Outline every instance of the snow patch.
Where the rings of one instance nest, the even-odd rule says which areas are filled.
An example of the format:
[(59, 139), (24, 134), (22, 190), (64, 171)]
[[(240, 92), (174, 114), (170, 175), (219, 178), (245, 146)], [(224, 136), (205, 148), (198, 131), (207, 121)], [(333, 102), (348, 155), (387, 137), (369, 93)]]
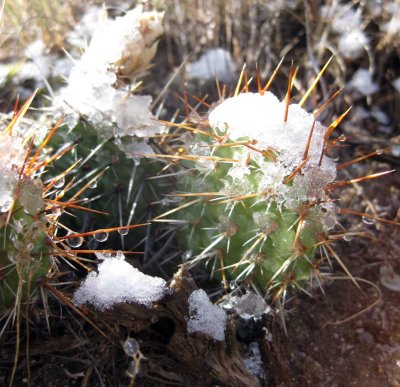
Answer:
[(371, 73), (366, 69), (361, 68), (356, 71), (348, 85), (351, 88), (357, 90), (361, 94), (365, 96), (371, 95), (378, 91), (379, 87), (375, 82), (373, 82)]
[(211, 303), (205, 291), (201, 289), (193, 291), (189, 298), (189, 310), (190, 318), (187, 323), (187, 329), (188, 333), (199, 332), (203, 333), (218, 341), (224, 341), (227, 318), (225, 311), (218, 306)]
[(149, 306), (154, 302), (158, 301), (167, 293), (168, 289), (165, 282), (162, 278), (149, 276), (144, 274), (125, 261), (125, 257), (122, 253), (118, 253), (115, 257), (109, 254), (99, 254), (96, 256), (104, 261), (98, 267), (98, 273), (94, 272), (90, 272), (84, 281), (75, 293), (73, 300), (74, 304), (78, 306), (86, 303), (90, 303), (94, 305), (96, 309), (103, 310), (111, 308), (114, 304), (125, 302), (133, 302)]

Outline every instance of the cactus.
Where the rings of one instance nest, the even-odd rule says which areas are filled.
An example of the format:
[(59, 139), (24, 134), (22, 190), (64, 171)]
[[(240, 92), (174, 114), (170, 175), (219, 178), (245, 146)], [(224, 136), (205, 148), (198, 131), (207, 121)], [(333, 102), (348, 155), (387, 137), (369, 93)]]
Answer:
[(290, 285), (301, 287), (312, 278), (318, 267), (316, 252), (326, 239), (326, 233), (336, 225), (336, 206), (329, 195), (336, 175), (336, 165), (327, 155), (328, 137), (339, 121), (335, 122), (327, 129), (316, 119), (317, 115), (309, 114), (302, 108), (307, 96), (298, 104), (290, 104), (290, 86), (285, 100), (281, 102), (270, 92), (259, 88), (258, 93), (238, 93), (239, 85), (235, 96), (224, 100), (211, 111), (207, 120), (199, 125), (180, 125), (193, 133), (191, 145), (186, 143), (183, 165), (187, 172), (179, 181), (176, 194), (182, 201), (180, 206), (156, 218), (165, 222), (186, 224), (180, 228), (179, 242), (191, 267), (200, 262), (211, 262), (212, 272), (222, 279), (226, 276), (235, 281), (250, 281), (263, 291), (270, 291), (276, 295), (280, 294)]
[[(56, 175), (80, 159), (82, 161), (69, 173), (76, 178), (69, 192), (74, 196), (87, 183), (91, 189), (87, 191), (90, 206), (93, 210), (107, 213), (108, 215), (95, 213), (77, 214), (75, 218), (62, 218), (69, 228), (77, 229), (104, 229), (114, 226), (123, 226), (148, 220), (148, 204), (159, 200), (159, 193), (163, 190), (161, 182), (154, 187), (147, 182), (146, 177), (154, 175), (161, 169), (159, 163), (142, 161), (138, 154), (152, 152), (148, 138), (156, 137), (166, 129), (155, 120), (150, 110), (151, 96), (133, 95), (138, 86), (137, 79), (143, 74), (155, 54), (159, 36), (163, 33), (162, 20), (163, 14), (155, 12), (142, 12), (142, 7), (138, 7), (113, 20), (105, 20), (97, 29), (88, 48), (73, 68), (67, 84), (53, 104), (56, 109), (59, 102), (66, 114), (65, 125), (59, 129), (49, 144), (48, 151), (52, 152), (62, 148), (69, 144), (75, 144), (76, 148), (67, 156), (54, 163)], [(107, 244), (114, 248), (136, 245), (145, 234), (139, 232), (134, 239), (131, 234), (124, 236), (127, 230), (120, 229), (121, 237), (115, 235)], [(102, 232), (93, 237), (99, 242), (105, 242), (108, 233)], [(103, 248), (108, 245), (101, 243)]]
[(17, 133), (12, 133), (18, 128), (18, 124), (32, 100), (33, 96), (0, 134), (0, 166), (1, 170), (0, 219), (0, 264), (1, 268), (0, 285), (0, 312), (4, 313), (28, 300), (37, 289), (37, 281), (49, 272), (52, 262), (50, 258), (53, 250), (52, 243), (48, 240), (53, 230), (52, 222), (56, 222), (59, 214), (57, 201), (47, 201), (48, 189), (57, 183), (62, 177), (57, 177), (47, 185), (44, 185), (39, 175), (40, 169), (47, 163), (39, 157), (40, 149), (32, 157), (31, 148), (26, 146), (27, 140)]
[(100, 232), (93, 236), (91, 247), (105, 248), (109, 246), (115, 249), (135, 246), (144, 236), (144, 229), (139, 229), (130, 234), (123, 226), (128, 226), (133, 223), (145, 223), (150, 216), (150, 204), (159, 200), (160, 193), (164, 190), (165, 179), (157, 179), (151, 184), (147, 177), (156, 175), (161, 170), (160, 163), (130, 157), (120, 148), (133, 147), (132, 152), (140, 146), (137, 139), (128, 136), (120, 138), (102, 139), (95, 128), (88, 123), (80, 122), (71, 132), (66, 125), (60, 128), (50, 141), (47, 152), (57, 152), (69, 145), (76, 145), (74, 150), (53, 163), (52, 174), (57, 175), (81, 159), (74, 169), (69, 172), (77, 184), (73, 184), (69, 190), (69, 196), (73, 197), (85, 186), (89, 186), (85, 193), (86, 199), (85, 207), (90, 208), (97, 212), (86, 212), (78, 211), (71, 216), (61, 218), (65, 225), (74, 230), (103, 229), (120, 226), (119, 234), (115, 233), (108, 238), (107, 232)]

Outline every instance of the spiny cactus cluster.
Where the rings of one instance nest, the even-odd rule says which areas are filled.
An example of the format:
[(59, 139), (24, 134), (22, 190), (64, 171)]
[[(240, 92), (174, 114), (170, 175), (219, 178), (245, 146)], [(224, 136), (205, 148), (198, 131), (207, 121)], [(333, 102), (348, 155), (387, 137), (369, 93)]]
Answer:
[(185, 127), (194, 133), (191, 144), (186, 144), (185, 166), (187, 173), (180, 181), (176, 193), (182, 200), (178, 209), (168, 212), (165, 221), (184, 223), (179, 235), (180, 244), (190, 265), (206, 261), (218, 277), (251, 281), (261, 290), (266, 291), (275, 288), (274, 293), (279, 293), (290, 284), (299, 287), (311, 279), (317, 267), (316, 251), (323, 243), (326, 233), (336, 225), (336, 207), (329, 194), (336, 176), (336, 164), (326, 154), (328, 139), (333, 127), (328, 129), (316, 120), (316, 116), (305, 111), (300, 104), (289, 104), (288, 100), (280, 101), (270, 92), (260, 89), (258, 93), (240, 93), (223, 101), (211, 111), (206, 121), (197, 126)]
[[(54, 244), (49, 239), (54, 231), (54, 224), (57, 220), (60, 213), (60, 203), (51, 199), (62, 177), (58, 176), (45, 185), (40, 177), (41, 170), (46, 163), (43, 159), (39, 157), (40, 151), (31, 155), (31, 148), (27, 146), (27, 140), (17, 133), (13, 133), (17, 128), (16, 124), (18, 120), (14, 119), (0, 134), (0, 161), (1, 175), (0, 180), (1, 192), (0, 199), (1, 203), (0, 214), (0, 236), (1, 240), (0, 253), (1, 274), (0, 279), (0, 313), (7, 313), (9, 308), (15, 308), (23, 301), (27, 300), (36, 292), (38, 279), (45, 277), (51, 267), (51, 255), (54, 250)], [(20, 118), (24, 109), (19, 112)]]

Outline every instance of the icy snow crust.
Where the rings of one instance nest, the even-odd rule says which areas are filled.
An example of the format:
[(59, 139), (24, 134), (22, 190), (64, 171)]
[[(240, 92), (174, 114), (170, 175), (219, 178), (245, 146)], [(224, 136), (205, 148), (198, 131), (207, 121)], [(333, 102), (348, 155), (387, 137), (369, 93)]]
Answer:
[(105, 260), (98, 266), (98, 273), (91, 271), (74, 295), (73, 301), (77, 306), (87, 303), (93, 304), (97, 309), (102, 310), (108, 309), (117, 303), (128, 302), (134, 302), (148, 306), (162, 298), (168, 290), (166, 283), (162, 278), (149, 276), (144, 274), (126, 262), (123, 254), (120, 253), (115, 256), (108, 254), (97, 254), (97, 258)]
[(271, 149), (277, 157), (276, 161), (267, 160), (260, 152), (252, 151), (235, 153), (234, 157), (239, 160), (228, 172), (232, 179), (232, 183), (227, 183), (227, 190), (237, 187), (243, 187), (243, 176), (250, 174), (252, 166), (245, 164), (249, 153), (258, 166), (258, 171), (263, 174), (259, 184), (259, 191), (270, 192), (278, 204), (284, 204), (290, 208), (301, 202), (327, 199), (324, 189), (327, 184), (336, 178), (336, 166), (334, 162), (324, 155), (320, 161), (324, 141), (325, 127), (316, 120), (308, 153), (308, 161), (294, 179), (292, 187), (282, 183), (289, 174), (302, 163), (307, 143), (314, 120), (314, 116), (295, 104), (289, 106), (288, 122), (284, 122), (285, 102), (280, 102), (272, 93), (268, 92), (263, 95), (256, 93), (244, 93), (226, 100), (214, 109), (209, 116), (209, 124), (217, 134), (228, 134), (230, 141), (253, 140), (257, 141), (255, 147), (259, 149)]
[(188, 333), (199, 332), (203, 333), (218, 341), (224, 341), (225, 337), (225, 332), (227, 317), (225, 311), (218, 306), (211, 303), (205, 291), (201, 289), (193, 291), (189, 299), (189, 310), (190, 318), (187, 323), (187, 329)]

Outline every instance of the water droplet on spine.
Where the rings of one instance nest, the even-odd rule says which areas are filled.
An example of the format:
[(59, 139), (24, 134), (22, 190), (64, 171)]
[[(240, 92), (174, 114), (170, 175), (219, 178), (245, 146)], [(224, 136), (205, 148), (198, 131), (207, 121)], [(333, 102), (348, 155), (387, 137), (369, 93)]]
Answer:
[(362, 219), (363, 222), (368, 225), (371, 225), (375, 223), (375, 219), (370, 218), (365, 216), (363, 216)]
[(130, 230), (126, 227), (122, 227), (124, 228), (119, 228), (118, 231), (119, 234), (123, 236), (127, 235), (129, 231)]
[(95, 189), (97, 186), (97, 180), (92, 181), (89, 185), (90, 190), (91, 189)]
[(62, 177), (54, 184), (54, 187), (58, 189), (63, 187), (65, 183), (65, 179), (66, 178)]
[(94, 235), (94, 239), (99, 242), (103, 242), (107, 240), (108, 238), (108, 234), (109, 236), (108, 232), (103, 231), (105, 232), (99, 232), (95, 234)]
[(67, 243), (73, 248), (76, 248), (81, 246), (84, 241), (84, 238), (82, 237), (74, 237), (76, 238), (71, 238), (67, 239)]

